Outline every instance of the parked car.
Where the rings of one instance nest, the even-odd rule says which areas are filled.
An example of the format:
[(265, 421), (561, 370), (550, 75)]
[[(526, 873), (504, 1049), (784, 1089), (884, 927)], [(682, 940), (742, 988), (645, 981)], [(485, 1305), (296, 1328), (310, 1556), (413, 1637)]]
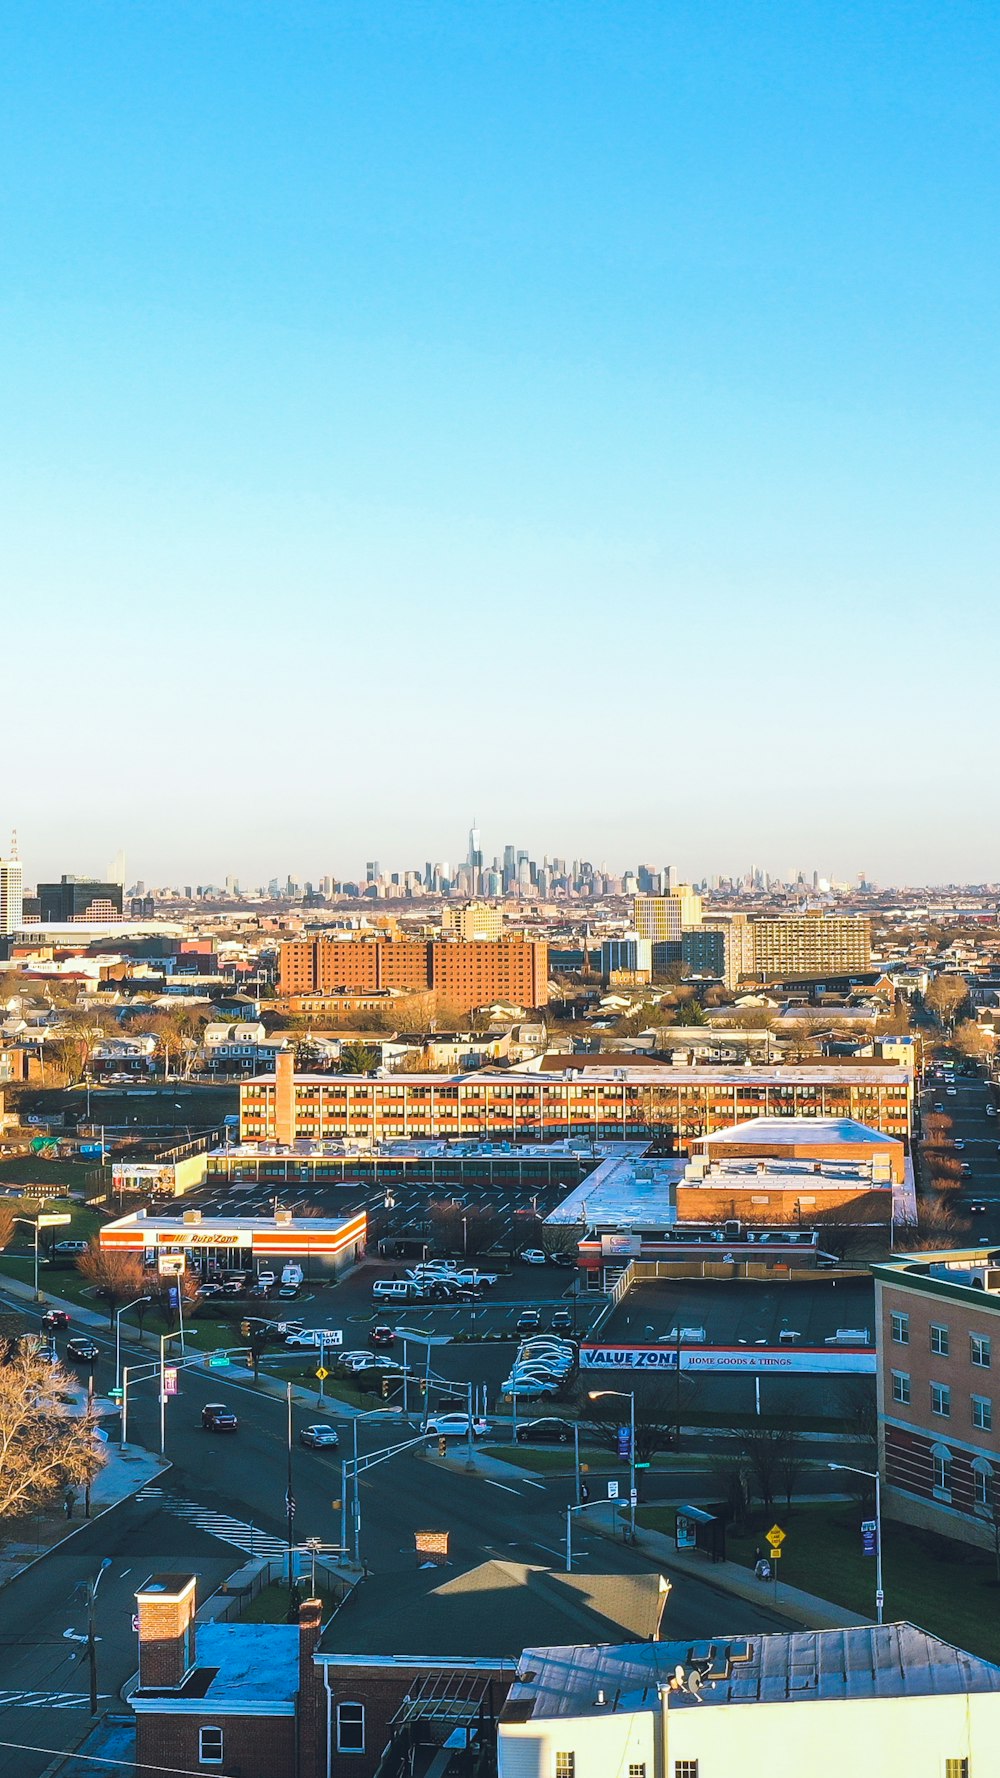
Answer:
[(48, 1331), (63, 1330), (70, 1325), (70, 1315), (65, 1310), (51, 1309), (44, 1313), (41, 1319), (41, 1326)]
[(547, 1262), (547, 1257), (544, 1251), (540, 1249), (529, 1248), (522, 1251), (519, 1256), (522, 1262), (531, 1265), (545, 1265)]
[(55, 1243), (53, 1250), (54, 1255), (59, 1258), (77, 1257), (87, 1250), (88, 1242), (81, 1240), (62, 1240)]
[(548, 1255), (548, 1263), (558, 1267), (571, 1268), (576, 1268), (578, 1264), (578, 1257), (576, 1252), (559, 1250), (552, 1252)]
[(299, 1286), (295, 1285), (282, 1285), (278, 1291), (278, 1297), (283, 1300), (295, 1300), (299, 1294)]
[(202, 1408), (201, 1425), (203, 1430), (218, 1433), (235, 1433), (238, 1427), (237, 1415), (223, 1403), (209, 1403)]
[(516, 1443), (554, 1443), (567, 1444), (573, 1440), (573, 1425), (566, 1420), (554, 1417), (546, 1417), (518, 1425), (516, 1433)]
[(396, 1332), (392, 1327), (379, 1324), (371, 1328), (368, 1335), (369, 1345), (375, 1348), (393, 1347), (396, 1341)]
[(205, 1300), (209, 1300), (221, 1296), (224, 1292), (224, 1287), (221, 1283), (210, 1281), (206, 1281), (200, 1284), (200, 1291), (201, 1297)]
[(86, 1336), (78, 1336), (67, 1341), (66, 1352), (67, 1357), (71, 1360), (91, 1364), (95, 1363), (100, 1355), (100, 1349), (92, 1339)]
[(555, 1393), (556, 1386), (552, 1379), (546, 1379), (512, 1373), (501, 1385), (501, 1393), (507, 1396), (516, 1396), (520, 1399), (535, 1400)]
[(572, 1331), (573, 1326), (573, 1318), (570, 1310), (556, 1309), (550, 1319), (550, 1329), (554, 1332)]
[(525, 1309), (519, 1315), (516, 1324), (516, 1332), (521, 1333), (537, 1330), (541, 1327), (541, 1315), (537, 1309)]
[(300, 1429), (299, 1435), (299, 1443), (304, 1446), (314, 1448), (336, 1448), (339, 1443), (338, 1434), (333, 1427), (327, 1424), (317, 1423)]
[[(428, 1419), (424, 1429), (427, 1436), (451, 1438), (467, 1438), (469, 1428), (469, 1417), (467, 1412), (450, 1412), (432, 1415)], [(484, 1437), (490, 1430), (489, 1423), (483, 1418), (474, 1415), (472, 1421), (473, 1438)]]

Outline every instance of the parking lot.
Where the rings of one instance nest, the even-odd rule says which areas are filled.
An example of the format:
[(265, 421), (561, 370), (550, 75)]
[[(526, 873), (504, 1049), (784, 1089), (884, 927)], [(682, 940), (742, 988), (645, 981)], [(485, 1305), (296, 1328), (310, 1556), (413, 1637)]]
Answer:
[(438, 1201), (490, 1212), (495, 1219), (496, 1234), (492, 1249), (504, 1256), (535, 1241), (539, 1218), (547, 1215), (567, 1194), (567, 1186), (558, 1184), (537, 1188), (519, 1187), (506, 1183), (475, 1182), (458, 1188), (431, 1185), (422, 1180), (393, 1180), (390, 1185), (366, 1179), (310, 1184), (264, 1180), (227, 1182), (214, 1177), (198, 1190), (185, 1194), (182, 1207), (200, 1209), (206, 1215), (270, 1216), (276, 1204), (294, 1213), (336, 1217), (364, 1208), (369, 1217), (370, 1241), (417, 1243), (432, 1238), (427, 1206)]

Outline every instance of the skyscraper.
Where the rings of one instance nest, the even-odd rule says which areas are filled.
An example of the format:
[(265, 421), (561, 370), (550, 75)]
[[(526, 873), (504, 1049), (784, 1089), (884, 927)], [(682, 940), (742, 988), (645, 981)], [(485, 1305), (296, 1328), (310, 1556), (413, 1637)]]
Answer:
[(17, 854), (17, 843), (16, 834), (12, 834), (10, 857), (0, 859), (0, 936), (9, 936), (20, 929), (23, 923), (23, 866)]

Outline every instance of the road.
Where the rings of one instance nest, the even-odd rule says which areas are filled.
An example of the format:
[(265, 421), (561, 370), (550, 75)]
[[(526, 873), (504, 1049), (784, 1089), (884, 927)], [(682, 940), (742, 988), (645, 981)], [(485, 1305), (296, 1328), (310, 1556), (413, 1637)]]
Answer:
[[(6, 1588), (0, 1644), (0, 1742), (20, 1744), (0, 1747), (0, 1778), (38, 1778), (50, 1756), (22, 1751), (25, 1744), (73, 1747), (88, 1721), (87, 1674), (79, 1640), (85, 1626), (85, 1607), (77, 1589), (110, 1558), (98, 1599), (100, 1694), (107, 1703), (136, 1670), (135, 1638), (131, 1630), (134, 1589), (158, 1568), (184, 1568), (199, 1573), (206, 1594), (252, 1553), (280, 1553), (286, 1537), (287, 1440), (285, 1403), (237, 1377), (191, 1371), (181, 1373), (181, 1393), (168, 1404), (167, 1454), (173, 1466), (158, 1483), (77, 1535)], [(361, 1479), (361, 1555), (376, 1572), (413, 1571), (415, 1530), (448, 1529), (456, 1567), (498, 1556), (561, 1566), (566, 1506), (575, 1496), (572, 1476), (486, 1478), (420, 1449), (386, 1461)], [(723, 1594), (709, 1582), (678, 1577), (669, 1603), (670, 1628), (681, 1637), (782, 1628), (785, 1620)], [(293, 1446), (294, 1537), (339, 1541), (340, 1453), (309, 1450)], [(577, 1521), (573, 1545), (578, 1558), (621, 1573), (649, 1567), (642, 1555)], [(673, 1470), (647, 1479), (648, 1492), (680, 1500), (705, 1493), (704, 1470), (679, 1460)], [(377, 1419), (358, 1423), (359, 1451), (376, 1452), (411, 1432), (401, 1415), (380, 1411)], [(156, 1448), (159, 1411), (151, 1385), (135, 1390), (130, 1437)], [(200, 1430), (200, 1408), (209, 1399), (229, 1400), (241, 1419), (236, 1436), (214, 1436)], [(112, 1342), (102, 1334), (97, 1389), (108, 1387), (113, 1361)], [(353, 1449), (353, 1425), (338, 1422), (345, 1455)], [(295, 1429), (317, 1415), (295, 1408)], [(592, 1472), (594, 1495), (606, 1484), (603, 1472)]]
[(970, 1167), (958, 1194), (958, 1204), (971, 1221), (974, 1239), (1000, 1241), (1000, 1115), (988, 1115), (987, 1106), (997, 1107), (997, 1092), (979, 1072), (974, 1076), (946, 1070), (932, 1062), (920, 1099), (922, 1116), (939, 1110), (952, 1119), (952, 1134), (961, 1161)]

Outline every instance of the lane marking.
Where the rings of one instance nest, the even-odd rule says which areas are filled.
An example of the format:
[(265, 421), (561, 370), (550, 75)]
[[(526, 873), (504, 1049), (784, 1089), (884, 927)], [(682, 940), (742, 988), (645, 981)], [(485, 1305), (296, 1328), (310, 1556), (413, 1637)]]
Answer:
[(489, 1485), (515, 1495), (519, 1495), (519, 1490), (499, 1482), (488, 1477), (481, 1478)]

